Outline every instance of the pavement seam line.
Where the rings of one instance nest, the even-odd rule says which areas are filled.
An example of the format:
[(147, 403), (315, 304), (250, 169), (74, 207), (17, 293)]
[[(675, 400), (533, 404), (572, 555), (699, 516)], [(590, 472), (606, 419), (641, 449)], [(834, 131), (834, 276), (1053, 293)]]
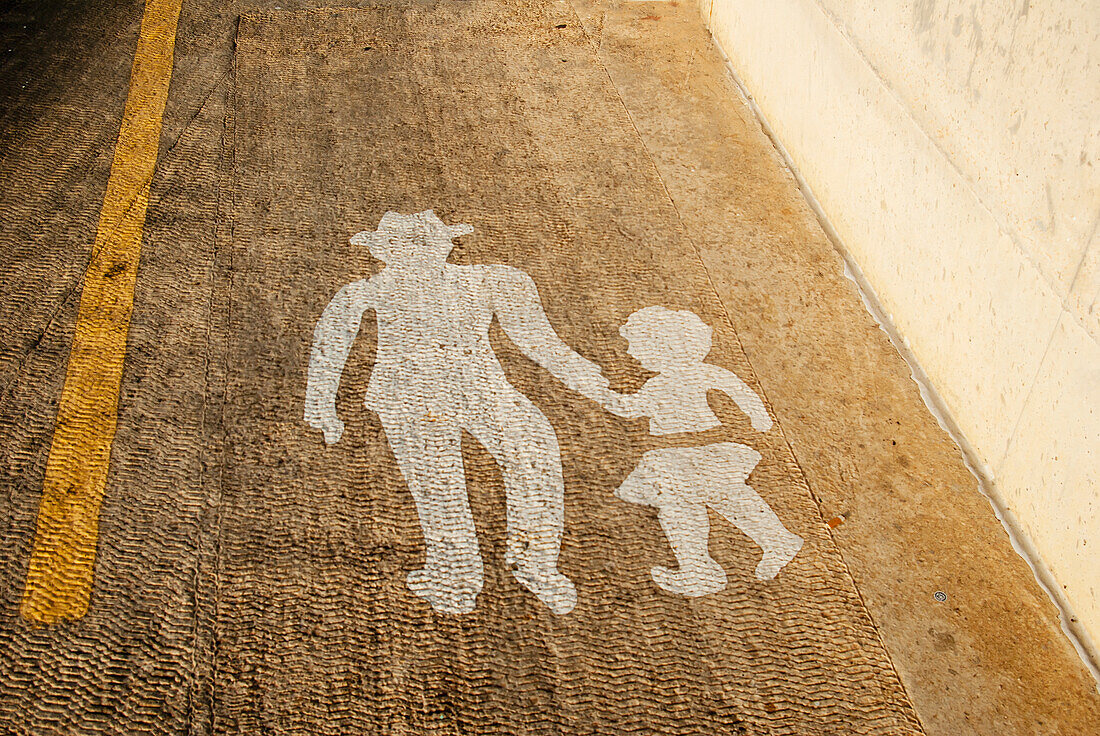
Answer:
[(101, 506), (117, 424), (118, 403), (141, 244), (152, 178), (158, 155), (162, 121), (171, 76), (176, 32), (182, 0), (146, 0), (124, 111), (89, 266), (83, 280), (81, 299), (44, 480), (34, 543), (21, 606), (22, 617), (36, 624), (49, 624), (68, 619), (79, 619), (87, 612), (92, 586)]
[[(217, 280), (219, 263), (224, 264), (226, 277), (220, 293), (224, 298), (225, 317), (217, 326), (211, 321), (209, 337), (217, 327), (221, 327), (221, 393), (218, 408), (215, 455), (220, 457), (216, 473), (217, 502), (215, 506), (215, 520), (212, 525), (211, 611), (208, 661), (209, 665), (208, 698), (206, 702), (207, 732), (212, 733), (219, 727), (215, 705), (218, 689), (218, 668), (221, 646), (218, 623), (221, 619), (221, 566), (223, 558), (224, 523), (222, 498), (225, 492), (225, 476), (228, 451), (225, 408), (228, 400), (230, 365), (229, 342), (232, 333), (234, 274), (233, 256), (234, 250), (237, 156), (237, 84), (240, 62), (238, 46), (241, 19), (238, 15), (233, 36), (233, 52), (229, 75), (231, 82), (227, 95), (222, 145), (222, 168), (220, 172), (217, 217), (215, 225), (215, 258), (212, 276)], [(220, 297), (218, 291), (211, 291), (211, 304)], [(223, 211), (226, 197), (234, 201)], [(224, 250), (220, 255), (217, 250), (224, 245)]]

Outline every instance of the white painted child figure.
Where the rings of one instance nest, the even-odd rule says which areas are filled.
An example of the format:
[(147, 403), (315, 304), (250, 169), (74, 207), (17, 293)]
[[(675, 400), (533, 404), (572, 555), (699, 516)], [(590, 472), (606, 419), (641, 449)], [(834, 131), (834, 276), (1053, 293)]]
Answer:
[[(650, 572), (656, 584), (667, 591), (688, 596), (703, 596), (726, 588), (726, 571), (709, 555), (709, 507), (733, 524), (765, 551), (754, 572), (758, 580), (772, 579), (800, 550), (804, 541), (787, 529), (768, 505), (746, 482), (761, 457), (755, 449), (733, 442), (720, 442), (696, 447), (672, 447), (649, 451), (615, 493), (624, 500), (657, 507), (659, 520), (678, 562), (678, 570), (657, 566)], [(634, 394), (609, 393), (607, 409), (625, 418), (649, 417), (651, 435), (667, 435), (708, 430), (722, 425), (708, 405), (707, 390), (716, 389), (725, 392), (749, 418), (754, 429), (765, 433), (773, 424), (761, 399), (734, 373), (703, 361), (712, 349), (712, 329), (694, 313), (652, 306), (633, 313), (619, 332), (628, 342), (628, 351), (644, 368), (659, 373)]]

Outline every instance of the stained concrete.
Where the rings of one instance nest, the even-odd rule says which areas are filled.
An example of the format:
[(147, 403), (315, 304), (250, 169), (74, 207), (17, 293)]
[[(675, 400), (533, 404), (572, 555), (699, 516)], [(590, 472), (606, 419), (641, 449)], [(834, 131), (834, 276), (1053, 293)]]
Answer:
[[(80, 622), (33, 630), (16, 614), (81, 275), (121, 108), (140, 6), (11, 9), (5, 32), (22, 53), (5, 58), (5, 79), (28, 79), (30, 92), (9, 83), (3, 136), (2, 247), (10, 254), (3, 342), (6, 385), (0, 408), (5, 493), (0, 721), (14, 733), (305, 732), (306, 724), (368, 733), (384, 721), (411, 732), (521, 730), (658, 733), (657, 716), (680, 732), (859, 733), (840, 722), (804, 720), (815, 711), (894, 714), (864, 732), (904, 733), (910, 701), (926, 733), (1088, 734), (1100, 718), (1095, 687), (1058, 629), (1054, 612), (1007, 541), (952, 445), (925, 409), (899, 358), (865, 313), (789, 176), (734, 91), (697, 18), (670, 3), (580, 10), (583, 36), (567, 7), (556, 11), (566, 27), (569, 74), (611, 78), (606, 88), (582, 85), (569, 124), (591, 152), (586, 116), (606, 122), (615, 98), (596, 104), (583, 91), (613, 90), (638, 137), (613, 125), (606, 161), (612, 176), (631, 155), (660, 214), (640, 213), (672, 250), (626, 255), (622, 247), (553, 250), (587, 277), (564, 283), (534, 244), (512, 249), (503, 234), (460, 251), (455, 258), (520, 262), (542, 283), (553, 323), (574, 347), (607, 362), (619, 389), (638, 379), (609, 325), (635, 300), (630, 287), (608, 286), (637, 271), (641, 297), (680, 295), (726, 329), (719, 355), (764, 393), (786, 439), (768, 451), (777, 486), (795, 489), (790, 504), (820, 552), (806, 558), (838, 607), (826, 624), (863, 643), (837, 660), (778, 648), (728, 661), (738, 630), (767, 632), (768, 612), (747, 588), (733, 588), (743, 607), (712, 603), (692, 612), (659, 598), (643, 571), (663, 545), (653, 519), (633, 510), (596, 512), (583, 492), (571, 496), (580, 534), (562, 556), (588, 571), (590, 612), (571, 636), (534, 608), (509, 578), (496, 578), (472, 630), (414, 607), (399, 575), (418, 553), (415, 527), (373, 421), (351, 396), (341, 406), (359, 424), (356, 449), (380, 475), (356, 471), (312, 448), (319, 485), (277, 484), (287, 465), (285, 435), (305, 454), (307, 430), (289, 417), (306, 314), (277, 310), (305, 293), (316, 298), (368, 264), (339, 257), (339, 271), (311, 272), (312, 263), (381, 207), (405, 204), (352, 196), (370, 189), (362, 167), (334, 167), (342, 136), (304, 146), (316, 128), (263, 129), (261, 88), (242, 101), (239, 64), (269, 50), (277, 80), (280, 48), (290, 69), (341, 68), (328, 49), (290, 48), (305, 28), (328, 28), (341, 14), (257, 16), (246, 30), (253, 54), (234, 57), (240, 6), (184, 5), (160, 159), (151, 197), (91, 610)], [(518, 380), (542, 397), (576, 466), (574, 489), (627, 469), (642, 439), (557, 391), (515, 353), (508, 359)], [(790, 688), (802, 678), (766, 668), (805, 656), (811, 681), (828, 688), (829, 661), (876, 660), (875, 681), (889, 683), (895, 669), (905, 693), (851, 702)], [(445, 186), (472, 174), (401, 178), (455, 210), (482, 196), (481, 210), (539, 187), (523, 206), (568, 201), (569, 182), (554, 181), (543, 166), (530, 189), (486, 195)], [(658, 610), (670, 635), (619, 646), (597, 626), (620, 599), (617, 589)], [(267, 234), (281, 246), (266, 254), (254, 205), (258, 186), (278, 197), (301, 192), (303, 211)], [(501, 532), (492, 461), (471, 446), (467, 463), (486, 488), (474, 500), (490, 550)], [(603, 683), (566, 689), (558, 663), (567, 651), (610, 665)], [(728, 529), (715, 542), (715, 555), (742, 573), (751, 547)], [(415, 642), (432, 643), (420, 682), (398, 666)], [(622, 536), (625, 523), (638, 556), (580, 553)], [(389, 722), (359, 715), (360, 700), (396, 696)], [(304, 261), (281, 297), (264, 275), (287, 279), (275, 256)], [(768, 671), (770, 687), (789, 694), (777, 703), (745, 684)], [(437, 115), (410, 135), (439, 135), (450, 123)], [(813, 621), (815, 594), (803, 594), (809, 609), (769, 615)], [(106, 71), (67, 83), (84, 57)], [(713, 628), (721, 611), (747, 611), (737, 626)], [(604, 442), (613, 468), (587, 451)], [(474, 125), (449, 134), (492, 138)], [(562, 29), (540, 30), (552, 50)], [(366, 352), (349, 378), (365, 376)], [(326, 87), (297, 87), (325, 100)], [(364, 508), (363, 488), (382, 494)], [(441, 68), (434, 56), (416, 74)], [(625, 567), (636, 582), (619, 588)]]

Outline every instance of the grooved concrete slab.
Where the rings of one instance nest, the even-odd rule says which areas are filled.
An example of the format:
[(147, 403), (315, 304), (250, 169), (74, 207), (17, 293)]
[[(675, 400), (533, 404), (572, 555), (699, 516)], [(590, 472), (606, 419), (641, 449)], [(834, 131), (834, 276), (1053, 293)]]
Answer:
[[(618, 330), (632, 312), (651, 305), (690, 310), (715, 329), (710, 363), (729, 369), (760, 389), (693, 244), (592, 47), (567, 5), (473, 3), (245, 15), (237, 40), (232, 196), (223, 201), (232, 263), (227, 350), (226, 459), (221, 521), (215, 719), (227, 731), (341, 732), (911, 734), (921, 729), (781, 430), (758, 435), (731, 402), (713, 397), (722, 426), (691, 438), (651, 438), (643, 421), (618, 419), (530, 362), (496, 325), (490, 339), (508, 378), (550, 420), (560, 444), (565, 486), (565, 527), (558, 568), (577, 585), (575, 610), (556, 616), (509, 574), (505, 559), (505, 502), (500, 468), (469, 434), (462, 439), (466, 479), (487, 578), (473, 614), (441, 615), (405, 587), (405, 574), (422, 564), (424, 549), (415, 508), (376, 415), (361, 404), (379, 338), (369, 315), (348, 361), (337, 406), (347, 430), (331, 448), (302, 419), (310, 347), (322, 308), (341, 286), (380, 272), (382, 264), (347, 239), (360, 230), (373, 230), (385, 212), (433, 209), (447, 222), (474, 225), (450, 258), (455, 265), (506, 264), (532, 277), (550, 323), (567, 345), (603, 368), (614, 389), (630, 394), (651, 376), (630, 357)], [(654, 585), (649, 568), (674, 562), (653, 509), (619, 500), (613, 493), (649, 449), (721, 441), (748, 443), (764, 456), (749, 481), (806, 546), (774, 581), (753, 578), (759, 550), (734, 528), (713, 516), (711, 550), (730, 578), (725, 590), (696, 599), (671, 594)]]

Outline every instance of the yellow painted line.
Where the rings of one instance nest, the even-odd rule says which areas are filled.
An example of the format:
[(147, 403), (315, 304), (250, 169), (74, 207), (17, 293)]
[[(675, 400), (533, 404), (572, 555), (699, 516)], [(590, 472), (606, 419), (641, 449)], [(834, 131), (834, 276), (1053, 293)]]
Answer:
[(99, 515), (117, 423), (118, 400), (134, 296), (134, 288), (150, 186), (157, 158), (162, 120), (171, 74), (176, 31), (182, 0), (146, 0), (125, 108), (97, 230), (91, 263), (85, 276), (77, 321), (47, 466), (34, 543), (21, 608), (22, 615), (31, 622), (48, 623), (83, 617), (89, 605), (98, 535)]

